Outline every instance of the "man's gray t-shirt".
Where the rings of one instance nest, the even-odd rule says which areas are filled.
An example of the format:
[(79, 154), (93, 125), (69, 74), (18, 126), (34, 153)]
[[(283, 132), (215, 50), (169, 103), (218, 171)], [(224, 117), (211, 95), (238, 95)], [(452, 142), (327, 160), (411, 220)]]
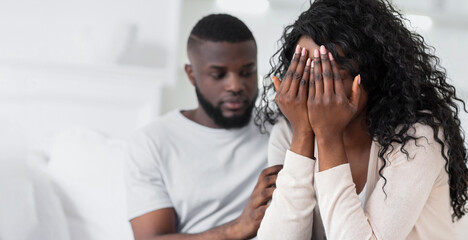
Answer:
[(252, 121), (245, 127), (237, 129), (213, 129), (198, 124), (186, 118), (178, 109), (165, 115), (142, 129), (132, 138), (126, 177), (128, 214), (131, 219), (162, 208), (174, 208), (177, 215), (177, 231), (181, 233), (199, 233), (233, 220), (241, 214), (254, 188), (260, 173), (267, 165), (267, 155), (268, 135), (262, 134)]

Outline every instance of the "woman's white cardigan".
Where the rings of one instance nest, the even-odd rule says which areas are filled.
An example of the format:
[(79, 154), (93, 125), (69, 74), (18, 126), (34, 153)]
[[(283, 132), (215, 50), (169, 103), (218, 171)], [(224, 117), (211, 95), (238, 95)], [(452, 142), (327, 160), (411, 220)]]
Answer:
[[(363, 208), (356, 192), (349, 164), (343, 164), (321, 172), (315, 172), (315, 161), (311, 159), (294, 153), (288, 150), (292, 137), (292, 131), (286, 120), (282, 119), (275, 126), (271, 133), (269, 149), (269, 165), (284, 164), (283, 170), (279, 173), (272, 201), (265, 214), (258, 232), (258, 238), (267, 240), (276, 239), (324, 239), (324, 235), (330, 240), (354, 239), (358, 240), (373, 239), (397, 240), (402, 239), (454, 239), (449, 192), (448, 175), (445, 169), (445, 162), (441, 154), (441, 145), (434, 141), (432, 128), (416, 123), (410, 133), (421, 138), (416, 141), (409, 141), (404, 148), (409, 153), (409, 157), (400, 151), (401, 145), (393, 144), (394, 151), (387, 155), (387, 165), (382, 172), (387, 181), (382, 191), (385, 180), (378, 175), (383, 162), (377, 157), (380, 147), (376, 142), (372, 143), (369, 162), (365, 198), (365, 207)], [(439, 139), (444, 135), (439, 130)]]

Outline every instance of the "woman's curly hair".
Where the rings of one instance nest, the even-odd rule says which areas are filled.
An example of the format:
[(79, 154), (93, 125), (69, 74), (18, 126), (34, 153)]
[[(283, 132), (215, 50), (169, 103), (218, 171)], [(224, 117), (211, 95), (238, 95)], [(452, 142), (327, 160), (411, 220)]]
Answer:
[[(387, 182), (382, 173), (386, 163), (385, 156), (394, 150), (392, 144), (396, 143), (402, 145), (401, 151), (407, 154), (404, 148), (405, 144), (417, 138), (406, 133), (418, 122), (432, 127), (435, 139), (442, 147), (441, 155), (446, 161), (445, 168), (449, 176), (450, 193), (453, 219), (460, 219), (467, 211), (466, 207), (468, 178), (467, 161), (467, 150), (464, 144), (464, 135), (461, 129), (457, 102), (463, 105), (462, 109), (466, 111), (465, 103), (457, 97), (455, 88), (448, 83), (445, 69), (440, 66), (440, 59), (433, 54), (434, 49), (426, 44), (422, 36), (407, 29), (404, 23), (404, 17), (386, 0), (315, 0), (307, 11), (303, 12), (293, 24), (286, 27), (280, 40), (280, 48), (269, 61), (273, 68), (264, 79), (260, 105), (254, 121), (264, 130), (267, 124), (274, 124), (281, 114), (274, 100), (275, 90), (270, 76), (284, 77), (300, 36), (309, 36), (319, 45), (324, 45), (333, 55), (338, 63), (350, 71), (352, 75), (361, 74), (363, 88), (368, 92), (368, 100), (366, 110), (367, 133), (381, 145), (379, 156), (383, 164), (378, 173)], [(345, 55), (341, 58), (337, 53), (338, 45)], [(443, 131), (444, 141), (438, 137), (439, 129)], [(351, 60), (357, 64), (358, 68), (354, 69)], [(277, 64), (274, 58), (278, 58)]]

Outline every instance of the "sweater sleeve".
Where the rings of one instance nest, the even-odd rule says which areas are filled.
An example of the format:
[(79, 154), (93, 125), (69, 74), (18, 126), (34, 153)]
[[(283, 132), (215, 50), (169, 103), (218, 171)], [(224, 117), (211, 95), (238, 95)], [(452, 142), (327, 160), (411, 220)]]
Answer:
[(415, 141), (408, 142), (404, 148), (410, 154), (407, 155), (401, 151), (401, 146), (397, 146), (391, 154), (387, 155), (388, 164), (384, 169), (383, 174), (387, 181), (384, 187), (385, 179), (379, 178), (375, 188), (367, 201), (365, 212), (361, 207), (352, 177), (349, 164), (345, 164), (317, 173), (315, 177), (316, 182), (318, 203), (327, 237), (331, 239), (406, 239), (415, 225), (430, 194), (438, 175), (443, 172), (445, 162), (441, 154), (441, 145), (434, 141), (432, 129), (419, 125), (416, 136), (423, 136)]
[(272, 151), (285, 157), (283, 169), (279, 172), (276, 184), (276, 190), (274, 191), (272, 201), (266, 211), (257, 234), (258, 239), (305, 239), (310, 240), (312, 232), (313, 211), (316, 203), (315, 191), (313, 185), (313, 178), (315, 161), (311, 159), (297, 154), (288, 150), (289, 144), (284, 150), (280, 150), (284, 145), (279, 144), (271, 148), (272, 143), (277, 143), (282, 141), (286, 136), (284, 131), (275, 128), (282, 127), (280, 128), (289, 127), (286, 125), (276, 125), (272, 132), (269, 151), (269, 157)]
[(285, 118), (281, 118), (274, 126), (271, 132), (271, 135), (269, 139), (268, 150), (268, 166), (272, 166), (284, 163), (285, 159), (285, 155), (291, 144), (293, 132), (288, 122)]

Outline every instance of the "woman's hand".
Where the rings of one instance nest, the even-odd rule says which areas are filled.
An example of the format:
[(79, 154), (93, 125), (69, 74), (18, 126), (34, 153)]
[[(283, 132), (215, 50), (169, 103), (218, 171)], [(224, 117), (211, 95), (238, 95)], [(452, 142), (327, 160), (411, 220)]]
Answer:
[(293, 140), (291, 144), (290, 150), (298, 154), (313, 158), (314, 134), (308, 119), (307, 100), (308, 86), (311, 68), (311, 60), (308, 56), (308, 51), (304, 48), (297, 46), (293, 58), (285, 76), (285, 79), (281, 82), (277, 77), (273, 77), (273, 81), (277, 93), (276, 94), (275, 100), (284, 116), (286, 117), (292, 126), (293, 130)]
[(297, 46), (294, 56), (282, 82), (281, 83), (277, 77), (273, 77), (273, 81), (277, 92), (276, 95), (275, 100), (281, 111), (291, 124), (295, 133), (312, 133), (312, 129), (308, 121), (307, 106), (307, 83), (309, 82), (309, 78), (311, 67), (311, 60), (308, 56), (307, 49)]
[(342, 138), (343, 131), (355, 115), (357, 113), (358, 105), (361, 93), (360, 84), (360, 75), (355, 77), (352, 87), (352, 94), (350, 99), (347, 98), (344, 87), (343, 80), (340, 75), (337, 65), (331, 53), (328, 52), (324, 46), (320, 46), (320, 53), (317, 48), (314, 52), (314, 62), (311, 77), (311, 82), (309, 89), (307, 106), (308, 110), (308, 118), (311, 126), (316, 136), (318, 141), (324, 139), (333, 139)]

